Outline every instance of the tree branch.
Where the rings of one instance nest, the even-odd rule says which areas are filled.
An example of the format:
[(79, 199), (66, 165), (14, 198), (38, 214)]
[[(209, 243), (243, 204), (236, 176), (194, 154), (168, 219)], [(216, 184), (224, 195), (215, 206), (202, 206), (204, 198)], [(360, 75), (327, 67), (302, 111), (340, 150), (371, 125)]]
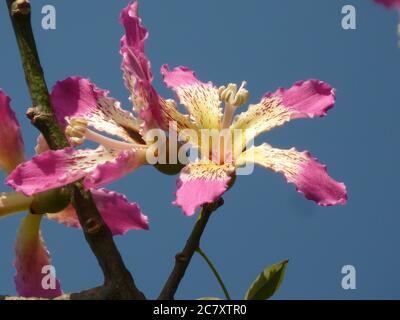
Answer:
[(176, 292), (183, 278), (193, 256), (195, 252), (199, 247), (201, 237), (204, 231), (210, 217), (213, 212), (223, 205), (223, 200), (221, 197), (217, 202), (203, 206), (198, 219), (190, 235), (182, 252), (178, 253), (175, 257), (175, 265), (158, 298), (160, 300), (173, 300)]
[[(85, 237), (97, 259), (104, 275), (104, 285), (77, 295), (84, 298), (99, 299), (145, 299), (144, 295), (137, 288), (131, 275), (124, 265), (122, 258), (115, 244), (111, 233), (98, 211), (90, 193), (84, 189), (81, 183), (76, 183), (72, 188), (72, 200), (84, 232)], [(34, 126), (42, 133), (51, 149), (60, 149), (68, 146), (68, 142), (58, 124), (53, 111), (48, 91), (36, 46), (31, 24), (30, 12), (31, 8), (28, 0), (6, 0), (21, 56), (23, 67), (33, 106), (28, 110), (27, 115), (31, 120)]]

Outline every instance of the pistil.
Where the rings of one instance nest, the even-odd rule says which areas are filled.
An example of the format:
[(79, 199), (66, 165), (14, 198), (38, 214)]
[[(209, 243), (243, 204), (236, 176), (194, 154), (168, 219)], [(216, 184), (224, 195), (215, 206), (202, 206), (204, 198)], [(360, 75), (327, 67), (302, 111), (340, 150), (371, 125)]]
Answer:
[(230, 83), (227, 87), (223, 86), (219, 88), (219, 96), (221, 101), (225, 102), (224, 114), (221, 125), (221, 130), (229, 128), (233, 120), (234, 114), (237, 108), (242, 105), (246, 103), (249, 97), (249, 92), (245, 89), (246, 81), (243, 81), (238, 91), (237, 88), (237, 84)]
[(219, 138), (219, 144), (217, 149), (212, 149), (212, 160), (217, 163), (221, 164), (233, 161), (232, 160), (233, 149), (232, 142), (232, 137), (231, 133), (229, 129), (232, 123), (236, 109), (240, 106), (246, 103), (249, 97), (249, 92), (245, 89), (246, 81), (243, 81), (239, 89), (237, 89), (237, 84), (230, 83), (227, 87), (223, 86), (219, 88), (219, 96), (221, 101), (225, 103), (224, 110), (223, 118), (221, 124), (221, 128)]

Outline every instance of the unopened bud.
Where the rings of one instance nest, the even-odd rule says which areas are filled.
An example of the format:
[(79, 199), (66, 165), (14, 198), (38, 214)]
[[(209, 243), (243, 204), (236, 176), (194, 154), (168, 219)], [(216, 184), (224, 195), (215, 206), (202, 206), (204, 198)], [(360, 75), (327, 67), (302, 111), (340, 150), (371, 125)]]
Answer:
[(68, 187), (61, 188), (55, 189), (41, 193), (35, 195), (30, 208), (32, 214), (46, 214), (57, 213), (65, 209), (69, 204), (71, 199), (71, 195), (70, 191)]

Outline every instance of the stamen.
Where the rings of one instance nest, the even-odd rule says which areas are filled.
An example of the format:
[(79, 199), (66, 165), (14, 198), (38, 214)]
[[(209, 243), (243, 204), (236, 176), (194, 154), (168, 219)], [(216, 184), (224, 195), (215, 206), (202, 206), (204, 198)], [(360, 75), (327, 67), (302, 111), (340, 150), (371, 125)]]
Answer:
[(249, 97), (249, 92), (245, 88), (248, 82), (243, 81), (238, 91), (237, 89), (237, 85), (230, 83), (227, 87), (223, 86), (219, 88), (219, 96), (221, 101), (225, 102), (224, 114), (221, 126), (221, 129), (229, 128), (232, 122), (236, 109), (240, 106), (246, 103)]
[(69, 124), (66, 129), (66, 133), (74, 145), (79, 145), (83, 143), (85, 139), (95, 142), (109, 149), (120, 150), (128, 150), (136, 147), (136, 145), (131, 143), (122, 142), (102, 135), (89, 129), (88, 128), (88, 123), (85, 119), (79, 118), (72, 118), (69, 120)]
[(109, 149), (120, 150), (127, 150), (135, 148), (136, 146), (135, 144), (123, 142), (107, 137), (104, 136), (89, 129), (88, 128), (85, 134), (85, 138), (91, 141), (96, 142), (101, 145)]
[(82, 118), (71, 118), (66, 121), (68, 121), (68, 125), (66, 129), (66, 134), (70, 139), (71, 143), (74, 145), (79, 145), (83, 143), (85, 139), (85, 134), (87, 130), (87, 126), (88, 124), (86, 120)]
[(0, 218), (4, 217), (7, 215), (20, 212), (29, 210), (33, 198), (24, 196), (22, 193), (18, 192), (11, 192), (9, 193), (0, 193)]

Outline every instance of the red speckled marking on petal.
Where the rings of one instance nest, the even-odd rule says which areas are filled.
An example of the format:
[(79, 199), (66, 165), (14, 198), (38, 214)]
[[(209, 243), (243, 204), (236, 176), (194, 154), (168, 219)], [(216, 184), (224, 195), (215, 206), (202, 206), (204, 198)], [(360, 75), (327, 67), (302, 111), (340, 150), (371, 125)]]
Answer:
[(241, 155), (236, 164), (240, 166), (247, 162), (252, 162), (260, 165), (266, 168), (283, 174), (289, 183), (293, 183), (298, 191), (304, 194), (306, 198), (314, 201), (323, 206), (328, 206), (340, 204), (345, 204), (347, 200), (347, 193), (345, 185), (332, 179), (328, 174), (325, 166), (321, 164), (307, 152), (300, 152), (293, 148), (288, 150), (273, 148), (267, 144), (251, 148)]
[(173, 204), (180, 206), (185, 214), (186, 215), (190, 216), (194, 214), (197, 208), (204, 204), (213, 202), (220, 198), (228, 188), (234, 168), (232, 165), (226, 164), (228, 165), (204, 164), (197, 163), (187, 165), (181, 172), (180, 176), (177, 181), (176, 199)]
[(145, 158), (142, 151), (129, 150), (120, 152), (99, 147), (94, 150), (90, 149), (76, 150), (73, 148), (67, 148), (55, 151), (51, 150), (43, 153), (20, 165), (7, 177), (6, 183), (18, 191), (22, 192), (28, 196), (41, 192), (69, 184), (78, 180), (84, 177), (84, 185), (88, 188), (92, 188), (109, 183), (118, 179), (127, 174), (139, 166), (144, 163)]

